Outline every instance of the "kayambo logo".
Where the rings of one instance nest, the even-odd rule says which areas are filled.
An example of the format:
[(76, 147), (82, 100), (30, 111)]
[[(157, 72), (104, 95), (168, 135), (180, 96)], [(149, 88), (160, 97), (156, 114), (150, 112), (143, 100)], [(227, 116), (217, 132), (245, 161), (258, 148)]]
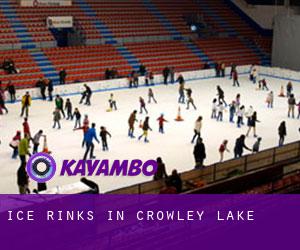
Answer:
[[(110, 161), (106, 159), (100, 160), (63, 160), (61, 168), (60, 176), (105, 176), (137, 176), (141, 174), (145, 176), (153, 176), (157, 171), (157, 162), (154, 160), (149, 160), (144, 162), (138, 159), (130, 160), (132, 161), (126, 160), (121, 161), (119, 160)], [(30, 178), (40, 183), (43, 183), (50, 180), (55, 174), (57, 168), (56, 163), (52, 156), (44, 153), (37, 153), (30, 158), (27, 164), (27, 172)]]
[(56, 163), (52, 156), (49, 155), (44, 153), (38, 153), (32, 156), (31, 156), (27, 164), (27, 172), (30, 178), (38, 182), (39, 183), (43, 183), (50, 180), (55, 174), (56, 170)]

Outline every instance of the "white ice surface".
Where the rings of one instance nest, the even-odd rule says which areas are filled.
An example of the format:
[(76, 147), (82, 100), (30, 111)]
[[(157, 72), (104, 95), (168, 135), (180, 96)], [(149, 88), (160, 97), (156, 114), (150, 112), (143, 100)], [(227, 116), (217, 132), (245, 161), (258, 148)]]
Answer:
[[(149, 134), (150, 143), (146, 144), (142, 141), (138, 141), (127, 137), (128, 126), (127, 121), (130, 114), (134, 109), (139, 110), (138, 97), (143, 96), (147, 101), (147, 88), (133, 89), (114, 91), (115, 96), (119, 110), (115, 112), (106, 112), (110, 92), (99, 92), (93, 94), (91, 108), (78, 104), (80, 95), (70, 97), (74, 107), (79, 107), (81, 114), (88, 114), (91, 122), (97, 123), (97, 134), (101, 125), (106, 126), (112, 137), (108, 141), (110, 152), (102, 152), (100, 145), (96, 144), (95, 154), (99, 159), (120, 160), (138, 158), (142, 160), (154, 159), (159, 156), (165, 161), (168, 174), (175, 168), (180, 172), (189, 170), (194, 168), (193, 147), (190, 141), (193, 135), (194, 122), (199, 115), (204, 116), (202, 133), (207, 153), (206, 166), (219, 160), (218, 147), (224, 139), (228, 139), (231, 153), (226, 153), (225, 159), (231, 158), (234, 144), (236, 138), (247, 131), (247, 127), (237, 128), (235, 124), (228, 123), (229, 112), (224, 113), (224, 122), (219, 122), (210, 119), (212, 98), (216, 97), (216, 85), (220, 85), (225, 90), (225, 98), (227, 102), (233, 101), (237, 93), (241, 93), (241, 103), (248, 108), (251, 104), (258, 113), (258, 119), (262, 122), (257, 124), (257, 134), (262, 137), (262, 149), (276, 146), (278, 142), (277, 128), (282, 120), (287, 121), (287, 132), (286, 143), (299, 140), (299, 134), (300, 120), (287, 118), (287, 99), (277, 97), (281, 84), (286, 85), (286, 81), (271, 78), (267, 78), (270, 89), (274, 91), (275, 98), (274, 109), (267, 109), (265, 101), (268, 91), (257, 91), (255, 86), (247, 80), (247, 75), (240, 78), (241, 88), (232, 87), (232, 81), (228, 79), (212, 79), (187, 82), (186, 87), (192, 87), (193, 95), (198, 110), (186, 110), (185, 106), (181, 105), (184, 122), (174, 122), (177, 113), (178, 85), (158, 86), (153, 87), (158, 104), (147, 105), (150, 118), (150, 126), (154, 129)], [(49, 147), (59, 167), (64, 159), (81, 159), (85, 151), (81, 146), (83, 131), (73, 131), (74, 122), (62, 120), (62, 130), (52, 129), (52, 113), (55, 103), (45, 102), (39, 100), (32, 103), (29, 120), (32, 135), (42, 128), (47, 135)], [(0, 116), (0, 137), (1, 141), (0, 150), (0, 193), (18, 193), (18, 188), (16, 182), (16, 174), (20, 161), (11, 159), (11, 149), (8, 145), (17, 130), (22, 130), (23, 119), (19, 117), (20, 111), (20, 102), (12, 105), (8, 103), (9, 114)], [(132, 177), (90, 177), (97, 182), (103, 192), (150, 180), (152, 179), (144, 176)], [(60, 170), (59, 168), (55, 177), (48, 184), (48, 188), (78, 181), (80, 176), (76, 177), (58, 176)], [(158, 124), (156, 120), (161, 113), (165, 114), (165, 118), (170, 122), (165, 124), (165, 135), (158, 134)], [(296, 100), (300, 100), (300, 83), (294, 83), (294, 93), (296, 93)], [(246, 140), (246, 144), (251, 148), (255, 140), (252, 135)], [(136, 136), (142, 132), (136, 123)], [(146, 115), (138, 115), (138, 120), (143, 120)], [(37, 186), (32, 180), (30, 184), (31, 189)]]

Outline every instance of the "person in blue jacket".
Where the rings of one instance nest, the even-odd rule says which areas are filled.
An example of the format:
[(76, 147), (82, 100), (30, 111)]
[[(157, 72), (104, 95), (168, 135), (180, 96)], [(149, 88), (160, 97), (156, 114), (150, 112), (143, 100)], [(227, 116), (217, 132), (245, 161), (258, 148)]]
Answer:
[(92, 123), (92, 125), (90, 129), (86, 132), (84, 136), (84, 140), (86, 144), (86, 151), (83, 159), (86, 160), (87, 158), (88, 153), (90, 153), (90, 159), (95, 159), (95, 156), (93, 154), (94, 150), (94, 146), (93, 142), (94, 138), (98, 143), (99, 145), (99, 141), (96, 134), (96, 128), (95, 130), (96, 124), (94, 123)]

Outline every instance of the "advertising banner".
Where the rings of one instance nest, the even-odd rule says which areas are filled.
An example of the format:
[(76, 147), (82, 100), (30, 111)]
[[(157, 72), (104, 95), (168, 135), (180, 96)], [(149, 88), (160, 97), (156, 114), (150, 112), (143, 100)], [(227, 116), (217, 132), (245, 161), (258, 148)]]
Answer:
[(71, 16), (50, 16), (52, 17), (47, 17), (47, 27), (50, 28), (72, 28), (73, 26), (73, 17)]
[(28, 7), (33, 6), (37, 7), (40, 6), (72, 6), (72, 0), (20, 0), (20, 5), (24, 7)]

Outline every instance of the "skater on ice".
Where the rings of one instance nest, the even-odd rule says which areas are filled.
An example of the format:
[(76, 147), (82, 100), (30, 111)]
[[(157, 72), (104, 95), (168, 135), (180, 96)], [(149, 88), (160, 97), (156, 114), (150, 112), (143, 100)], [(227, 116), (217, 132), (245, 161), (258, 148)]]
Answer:
[(220, 86), (218, 84), (217, 89), (218, 95), (217, 93), (218, 97), (218, 102), (220, 103), (221, 102), (225, 104), (226, 107), (227, 105), (227, 104), (224, 98), (225, 96), (224, 97), (224, 92)]
[(102, 149), (103, 151), (107, 151), (109, 150), (107, 140), (107, 136), (111, 137), (109, 138), (113, 137), (111, 135), (104, 126), (101, 126), (100, 129), (100, 136), (102, 143)]
[(112, 111), (114, 108), (115, 112), (117, 110), (117, 106), (116, 101), (114, 98), (114, 94), (112, 93), (110, 94), (109, 103), (109, 111)]
[(218, 108), (217, 100), (218, 99), (214, 98), (212, 104), (212, 108), (211, 119), (216, 119), (217, 117), (217, 106)]
[(288, 117), (289, 119), (291, 115), (291, 118), (294, 118), (295, 116), (295, 112), (296, 100), (294, 96), (294, 94), (290, 94), (288, 100)]
[(206, 151), (205, 146), (201, 137), (200, 136), (197, 140), (195, 147), (194, 145), (193, 155), (194, 153), (195, 163), (195, 169), (199, 169), (203, 168), (203, 163), (206, 157)]
[(148, 112), (146, 108), (146, 105), (145, 100), (141, 97), (139, 97), (140, 107), (140, 114), (144, 113), (143, 112), (143, 109), (147, 115), (148, 113)]
[(236, 139), (236, 141), (234, 149), (234, 159), (239, 158), (243, 156), (244, 149), (245, 149), (252, 152), (252, 150), (248, 147), (246, 146), (245, 141), (246, 137), (245, 135), (241, 135), (240, 137)]
[(285, 138), (287, 134), (286, 124), (285, 121), (283, 121), (279, 124), (281, 125), (278, 127), (279, 143), (279, 147), (283, 146)]
[(144, 136), (144, 142), (147, 143), (149, 142), (148, 137), (148, 132), (149, 130), (152, 131), (151, 127), (149, 125), (149, 118), (148, 115), (145, 119), (144, 123), (143, 121), (142, 131), (143, 129), (143, 134), (138, 137), (138, 140), (141, 140)]
[(161, 114), (160, 117), (157, 118), (157, 120), (159, 123), (159, 133), (165, 134), (164, 133), (164, 123), (169, 121), (165, 120), (164, 115), (165, 114)]
[(67, 113), (67, 118), (65, 119), (69, 120), (73, 120), (72, 109), (72, 104), (69, 98), (67, 98), (65, 106), (65, 109)]
[(188, 110), (189, 108), (190, 103), (194, 108), (194, 110), (197, 110), (197, 108), (194, 103), (194, 101), (192, 97), (192, 90), (191, 88), (187, 88), (186, 90), (185, 88), (187, 95), (187, 105), (186, 109)]
[(228, 148), (227, 149), (228, 144), (228, 140), (224, 140), (222, 144), (220, 145), (219, 150), (220, 158), (220, 162), (222, 162), (224, 158), (224, 153), (227, 152), (229, 153), (230, 152)]
[(61, 130), (60, 119), (61, 121), (61, 116), (60, 111), (62, 110), (60, 110), (57, 108), (56, 108), (53, 113), (53, 121), (54, 121), (53, 125), (53, 129), (56, 128), (56, 124), (59, 130), (60, 128)]
[(202, 123), (203, 117), (201, 116), (199, 116), (195, 122), (194, 129), (194, 135), (191, 141), (192, 145), (193, 144), (195, 140), (199, 139), (201, 136)]
[(267, 107), (269, 108), (273, 108), (274, 99), (274, 95), (273, 91), (270, 91), (267, 96), (266, 103), (267, 101)]
[(59, 95), (57, 95), (55, 99), (55, 103), (56, 107), (57, 110), (62, 113), (62, 114), (65, 119), (64, 107), (64, 103), (63, 98)]
[(155, 101), (153, 102), (157, 104), (157, 102), (154, 96), (154, 93), (152, 89), (150, 87), (148, 90), (148, 103), (151, 103), (151, 100)]
[(258, 137), (252, 148), (252, 152), (254, 153), (258, 153), (260, 150), (260, 146), (262, 139), (261, 137)]
[(74, 119), (75, 117), (75, 122), (74, 129), (81, 127), (81, 114), (78, 108), (75, 108), (73, 115)]
[(91, 128), (86, 132), (84, 136), (85, 138), (86, 150), (84, 155), (83, 160), (86, 160), (89, 153), (89, 159), (95, 159), (96, 157), (94, 155), (94, 145), (93, 140), (96, 140), (98, 144), (100, 143), (97, 137), (96, 129), (96, 124), (94, 123), (93, 122)]
[(231, 101), (233, 102), (229, 105), (229, 119), (230, 123), (234, 123), (234, 117), (236, 113), (237, 106), (235, 101)]
[(25, 112), (25, 117), (28, 117), (29, 115), (29, 108), (31, 105), (31, 97), (29, 93), (30, 92), (26, 92), (24, 96), (22, 97), (21, 106), (22, 104), (21, 115), (20, 115), (22, 118)]
[(252, 115), (248, 118), (248, 130), (246, 134), (246, 136), (249, 136), (249, 134), (251, 131), (252, 129), (253, 131), (253, 136), (256, 137), (257, 137), (256, 130), (256, 123), (261, 121), (257, 120), (257, 113), (255, 110)]
[(136, 138), (134, 136), (134, 123), (137, 122), (136, 116), (137, 112), (135, 109), (130, 115), (129, 119), (128, 120), (129, 128), (128, 132), (128, 136), (132, 138)]

